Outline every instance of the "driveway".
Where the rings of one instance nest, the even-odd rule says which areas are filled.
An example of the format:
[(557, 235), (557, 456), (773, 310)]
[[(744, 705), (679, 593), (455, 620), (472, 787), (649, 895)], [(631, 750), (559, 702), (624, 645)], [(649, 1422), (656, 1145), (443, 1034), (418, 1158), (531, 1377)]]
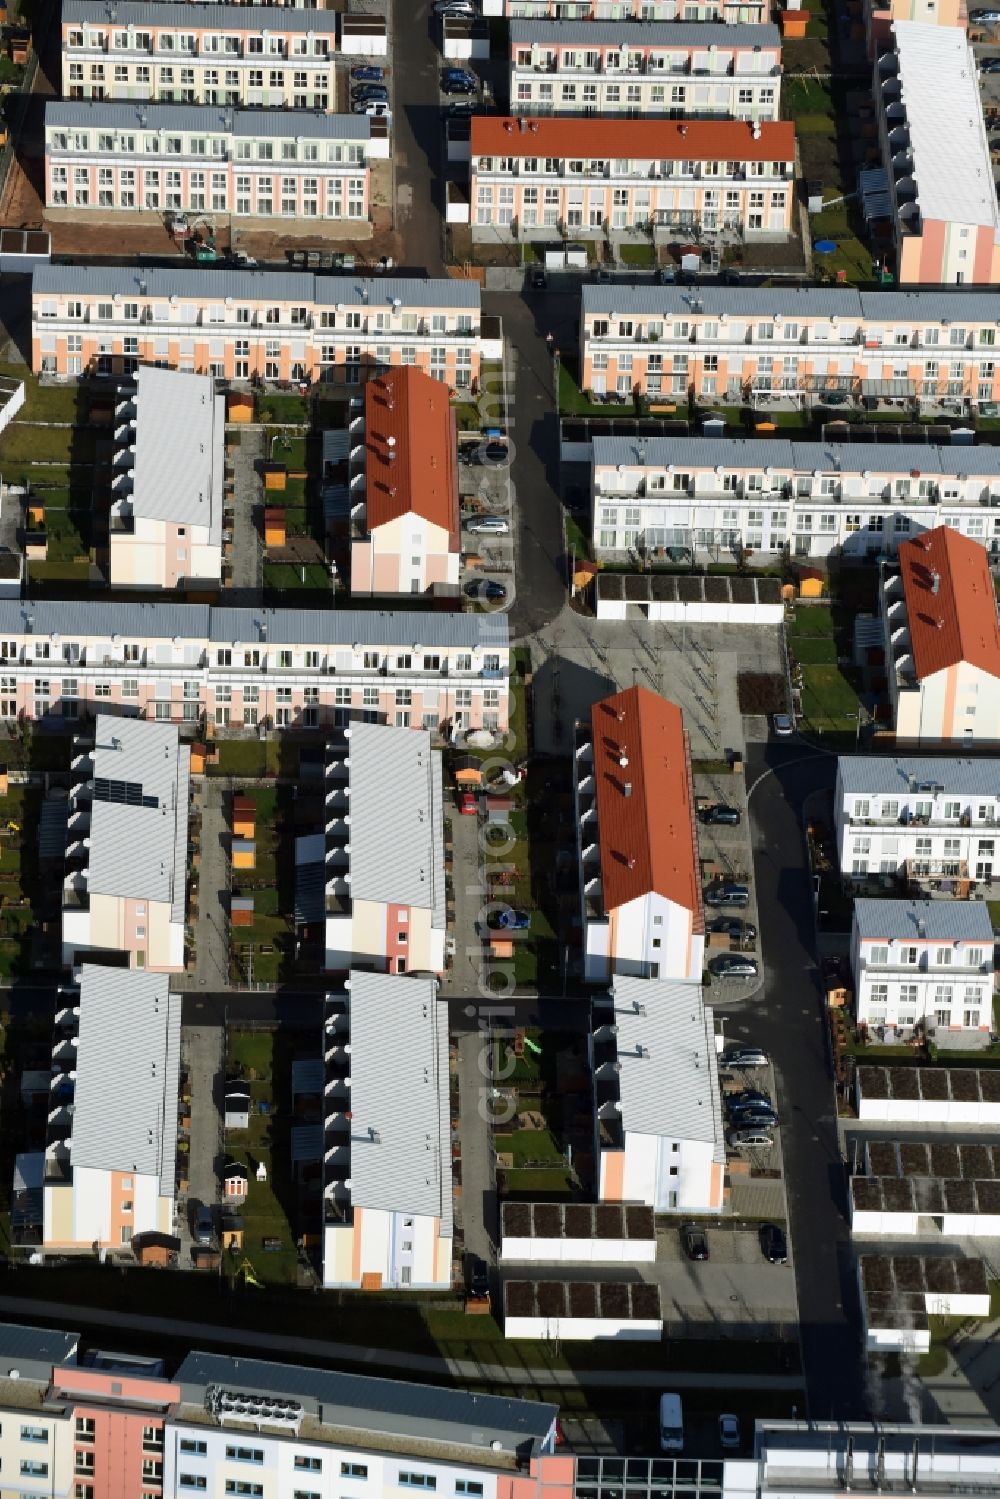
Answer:
[(216, 1233), (219, 1226), (217, 1205), (222, 1161), (223, 1137), (220, 1104), (222, 1088), (224, 1031), (214, 1026), (185, 1027), (182, 1033), (183, 1056), (191, 1093), (188, 1198), (179, 1213), (178, 1232), (185, 1250), (190, 1250), (192, 1220), (196, 1209), (204, 1203), (212, 1208)]
[(437, 29), (426, 0), (414, 5), (408, 0), (395, 0), (390, 6), (390, 56), (393, 84), (392, 150), (395, 166), (395, 228), (404, 247), (402, 264), (416, 274), (437, 277), (444, 274), (443, 237), (443, 166), (444, 142), (439, 93), (440, 57), (436, 43)]
[(755, 882), (765, 980), (763, 991), (726, 1018), (726, 1038), (765, 1046), (774, 1063), (777, 1099), (783, 1121), (782, 1142), (790, 1231), (800, 1318), (803, 1364), (809, 1390), (809, 1408), (812, 1419), (858, 1419), (867, 1414), (854, 1259), (847, 1216), (845, 1171), (841, 1159), (824, 1001), (817, 964), (811, 890), (800, 809), (808, 794), (833, 785), (837, 760), (802, 745), (756, 741), (747, 746), (747, 781), (753, 843)]

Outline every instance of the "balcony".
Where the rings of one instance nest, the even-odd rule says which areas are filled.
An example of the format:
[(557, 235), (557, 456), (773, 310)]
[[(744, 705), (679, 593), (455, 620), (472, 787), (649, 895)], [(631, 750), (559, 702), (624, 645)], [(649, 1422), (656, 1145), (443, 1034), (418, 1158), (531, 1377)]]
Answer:
[(905, 861), (904, 868), (906, 877), (910, 882), (918, 884), (930, 881), (946, 879), (968, 880), (968, 864), (964, 860), (952, 858), (910, 858)]

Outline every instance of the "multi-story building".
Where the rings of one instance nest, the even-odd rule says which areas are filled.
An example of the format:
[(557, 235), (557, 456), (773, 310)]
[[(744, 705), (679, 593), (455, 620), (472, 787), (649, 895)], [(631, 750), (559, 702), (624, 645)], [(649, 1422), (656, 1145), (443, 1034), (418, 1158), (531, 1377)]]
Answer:
[(32, 366), (35, 373), (73, 378), (82, 374), (115, 375), (132, 373), (142, 361), (240, 382), (330, 382), (356, 386), (370, 373), (399, 365), (415, 365), (453, 389), (471, 389), (479, 379), (481, 357), (501, 357), (501, 341), (482, 339), (479, 284), (463, 279), (359, 278), (270, 271), (140, 267), (46, 266), (35, 269), (32, 286)]
[(635, 551), (655, 557), (671, 548), (683, 548), (704, 564), (740, 555), (752, 563), (769, 563), (786, 551), (798, 558), (893, 556), (901, 543), (931, 527), (946, 525), (987, 549), (991, 563), (1000, 562), (1000, 453), (995, 447), (935, 447), (921, 444), (821, 443), (774, 439), (593, 437), (591, 488), (593, 540), (598, 558), (621, 561)]
[(450, 1289), (452, 1282), (453, 1221), (447, 1005), (436, 1000), (436, 980), (415, 975), (403, 977), (352, 970), (342, 994), (327, 994), (324, 1005), (324, 1178), (323, 1285), (375, 1289)]
[(841, 876), (853, 882), (876, 878), (887, 888), (895, 887), (901, 878), (911, 890), (944, 886), (967, 894), (968, 881), (989, 885), (1000, 864), (1000, 759), (949, 759), (868, 757), (841, 757), (834, 803)]
[(512, 110), (531, 115), (616, 115), (778, 120), (780, 112), (781, 41), (776, 25), (675, 24), (656, 26), (644, 21), (574, 21), (562, 20), (512, 21), (510, 29), (511, 67), (509, 96)]
[(621, 975), (702, 982), (704, 925), (689, 744), (679, 707), (645, 688), (632, 687), (594, 705), (589, 724), (578, 726), (574, 761), (585, 978), (594, 983)]
[(598, 1194), (601, 1201), (642, 1203), (658, 1212), (721, 1212), (724, 1202), (726, 1154), (712, 1011), (704, 1005), (700, 983), (615, 977), (609, 998), (594, 1003), (590, 1047), (595, 1099), (595, 1158), (599, 1164)]
[(879, 111), (879, 134), (894, 244), (896, 279), (900, 285), (965, 284), (995, 286), (1000, 278), (1000, 215), (975, 57), (963, 27), (930, 23), (899, 19), (892, 22), (890, 47), (875, 63), (874, 91)]
[(290, 610), (215, 608), (196, 604), (0, 601), (0, 718), (69, 723), (98, 710), (196, 727), (208, 720), (220, 728), (334, 728), (358, 721), (420, 727), (443, 735), (483, 727), (505, 731), (508, 719), (510, 658), (509, 627), (505, 616), (412, 611)]
[(988, 558), (981, 545), (942, 525), (900, 545), (895, 565), (882, 570), (880, 601), (887, 675), (898, 743), (928, 750), (944, 744), (965, 748), (1000, 745), (1000, 630), (996, 596)]
[(342, 972), (355, 963), (382, 973), (440, 973), (444, 970), (446, 917), (443, 829), (443, 777), (441, 752), (432, 748), (429, 732), (359, 723), (346, 730), (342, 741), (331, 741), (327, 752), (324, 868), (327, 970)]
[(128, 211), (223, 214), (239, 218), (345, 221), (355, 236), (370, 233), (369, 204), (371, 121), (363, 115), (281, 110), (227, 109), (209, 105), (136, 104), (77, 101), (45, 104), (45, 206), (82, 214)]
[(858, 898), (854, 901), (851, 952), (857, 1020), (884, 1040), (907, 1039), (918, 1025), (926, 1034), (937, 1033), (938, 1045), (951, 1043), (942, 1039), (946, 1032), (972, 1033), (985, 1046), (993, 1026), (993, 931), (989, 908), (984, 901), (903, 900)]
[(68, 99), (155, 100), (159, 102), (326, 111), (334, 94), (333, 82), (337, 16), (331, 11), (284, 8), (276, 12), (272, 6), (204, 3), (193, 14), (188, 5), (165, 3), (152, 8), (135, 0), (121, 0), (112, 13), (92, 0), (65, 0), (61, 13), (62, 95)]
[(653, 399), (697, 398), (730, 403), (775, 401), (797, 407), (819, 404), (873, 407), (887, 404), (903, 411), (938, 406), (960, 414), (973, 406), (1000, 401), (996, 308), (992, 297), (962, 291), (870, 292), (829, 288), (756, 288), (583, 285), (580, 327), (581, 386), (597, 394), (641, 392)]
[(141, 366), (130, 384), (121, 388), (114, 418), (114, 452), (109, 536), (110, 580), (112, 587), (176, 588), (221, 580), (223, 486), (225, 434), (225, 400), (211, 377)]
[(44, 1165), (43, 1249), (127, 1250), (133, 1238), (148, 1232), (173, 1233), (174, 1216), (181, 1011), (181, 995), (171, 995), (166, 974), (141, 973), (87, 963), (81, 969), (77, 996), (62, 990), (56, 1016)]
[(392, 370), (366, 382), (363, 412), (351, 422), (350, 518), (350, 587), (353, 595), (422, 594), (441, 584), (458, 585), (461, 545), (456, 423), (447, 386), (414, 368)]
[(78, 778), (71, 792), (62, 910), (63, 962), (68, 966), (94, 957), (126, 956), (128, 968), (167, 972), (183, 970), (190, 782), (190, 749), (180, 742), (178, 726), (101, 714), (95, 719), (93, 748), (81, 748), (73, 767)]
[(784, 121), (754, 123), (720, 120), (578, 119), (474, 116), (471, 123), (469, 212), (474, 237), (549, 236), (560, 230), (575, 238), (622, 234), (725, 232), (750, 239), (783, 239), (791, 232), (794, 195), (795, 146), (794, 125)]
[(751, 1499), (778, 1499), (791, 1493), (838, 1496), (864, 1484), (872, 1488), (919, 1490), (924, 1499), (946, 1499), (958, 1489), (967, 1489), (984, 1499), (995, 1499), (1000, 1492), (1000, 1430), (987, 1422), (978, 1427), (916, 1424), (778, 1421), (757, 1422), (754, 1443), (755, 1480), (750, 1484)]
[(960, 27), (964, 32), (968, 23), (968, 8), (966, 0), (865, 0), (864, 15), (869, 58), (873, 58), (892, 43), (891, 27), (895, 21), (916, 21), (941, 27)]
[(505, 15), (513, 19), (539, 20), (632, 22), (637, 21), (683, 23), (760, 24), (768, 21), (769, 9), (761, 0), (483, 0), (483, 14), (487, 16)]

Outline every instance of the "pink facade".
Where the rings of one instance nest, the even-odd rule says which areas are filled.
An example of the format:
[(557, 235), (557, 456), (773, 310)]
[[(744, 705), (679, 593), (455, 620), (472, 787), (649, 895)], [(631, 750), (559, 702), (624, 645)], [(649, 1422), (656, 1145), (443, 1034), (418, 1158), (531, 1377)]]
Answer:
[(570, 1455), (549, 1455), (531, 1458), (527, 1476), (501, 1474), (497, 1480), (496, 1499), (573, 1499), (576, 1465), (576, 1459)]
[(52, 1390), (68, 1402), (70, 1419), (74, 1422), (74, 1472), (77, 1484), (88, 1484), (87, 1499), (152, 1499), (162, 1493), (164, 1415), (180, 1398), (180, 1387), (165, 1380), (138, 1378), (81, 1368), (53, 1369)]

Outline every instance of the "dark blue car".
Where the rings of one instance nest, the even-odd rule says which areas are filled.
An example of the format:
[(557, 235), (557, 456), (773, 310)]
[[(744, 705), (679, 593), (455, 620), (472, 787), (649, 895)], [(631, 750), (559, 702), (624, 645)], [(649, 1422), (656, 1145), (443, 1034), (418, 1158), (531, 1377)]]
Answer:
[(385, 71), (382, 67), (375, 65), (359, 65), (352, 68), (350, 75), (352, 80), (360, 82), (383, 82), (385, 77)]

